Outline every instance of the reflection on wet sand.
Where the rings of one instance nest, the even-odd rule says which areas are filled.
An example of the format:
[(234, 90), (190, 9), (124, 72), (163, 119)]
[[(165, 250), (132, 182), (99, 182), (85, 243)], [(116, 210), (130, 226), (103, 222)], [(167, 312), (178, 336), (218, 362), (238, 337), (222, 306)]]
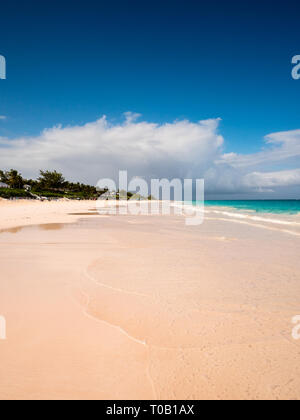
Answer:
[(47, 231), (60, 230), (64, 228), (65, 224), (62, 224), (54, 223), (52, 224), (42, 224), (38, 226), (39, 229)]
[(4, 233), (8, 233), (15, 234), (23, 230), (24, 227), (17, 227), (13, 228), (0, 230), (0, 234)]
[(99, 215), (99, 213), (97, 212), (91, 212), (87, 213), (69, 213), (69, 215), (76, 216), (90, 216)]
[(13, 228), (5, 229), (0, 230), (0, 234), (10, 233), (11, 234), (16, 234), (26, 229), (38, 229), (46, 231), (53, 231), (60, 230), (64, 228), (65, 224), (62, 224), (54, 223), (52, 224), (44, 224), (28, 226), (21, 226)]

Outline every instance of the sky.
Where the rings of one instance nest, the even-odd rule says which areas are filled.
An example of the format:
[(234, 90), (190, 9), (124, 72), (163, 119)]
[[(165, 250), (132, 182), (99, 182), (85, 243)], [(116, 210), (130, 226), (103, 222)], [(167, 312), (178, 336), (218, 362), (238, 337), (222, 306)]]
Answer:
[(65, 1), (31, 1), (4, 2), (0, 7), (0, 54), (6, 58), (7, 80), (0, 80), (0, 169), (15, 167), (27, 177), (37, 177), (39, 168), (58, 169), (70, 179), (96, 184), (100, 177), (116, 177), (117, 171), (127, 169), (132, 176), (155, 177), (205, 177), (208, 198), (300, 198), (300, 81), (292, 78), (292, 57), (300, 54), (300, 4), (296, 1), (233, 1), (157, 0)]

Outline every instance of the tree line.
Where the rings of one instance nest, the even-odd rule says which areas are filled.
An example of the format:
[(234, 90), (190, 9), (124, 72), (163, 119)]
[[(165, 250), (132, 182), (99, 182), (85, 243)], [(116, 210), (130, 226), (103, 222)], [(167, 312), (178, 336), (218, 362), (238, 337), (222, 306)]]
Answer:
[(100, 192), (95, 187), (81, 183), (75, 183), (67, 181), (64, 177), (63, 174), (56, 171), (40, 171), (40, 175), (36, 180), (23, 178), (21, 174), (16, 169), (12, 169), (8, 171), (0, 171), (0, 182), (8, 185), (10, 189), (17, 190), (24, 190), (24, 188), (31, 190), (34, 193), (48, 197), (58, 197), (65, 196), (77, 198), (95, 198), (105, 191)]

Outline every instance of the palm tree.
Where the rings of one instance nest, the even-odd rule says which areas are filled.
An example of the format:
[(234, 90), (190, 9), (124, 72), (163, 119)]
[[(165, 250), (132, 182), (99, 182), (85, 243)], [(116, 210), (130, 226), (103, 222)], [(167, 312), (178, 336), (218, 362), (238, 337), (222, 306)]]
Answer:
[(24, 184), (24, 181), (21, 175), (22, 174), (19, 174), (17, 170), (10, 169), (12, 170), (8, 171), (10, 172), (0, 173), (1, 179), (5, 182), (13, 189), (22, 189)]

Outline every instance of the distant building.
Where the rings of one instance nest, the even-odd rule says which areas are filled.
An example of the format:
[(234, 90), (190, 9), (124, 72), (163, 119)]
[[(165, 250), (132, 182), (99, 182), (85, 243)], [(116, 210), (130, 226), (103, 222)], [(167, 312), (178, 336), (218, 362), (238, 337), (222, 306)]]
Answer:
[(23, 187), (27, 192), (31, 191), (31, 186), (29, 185), (24, 185)]
[(0, 188), (8, 188), (10, 187), (6, 184), (2, 182), (0, 182)]

